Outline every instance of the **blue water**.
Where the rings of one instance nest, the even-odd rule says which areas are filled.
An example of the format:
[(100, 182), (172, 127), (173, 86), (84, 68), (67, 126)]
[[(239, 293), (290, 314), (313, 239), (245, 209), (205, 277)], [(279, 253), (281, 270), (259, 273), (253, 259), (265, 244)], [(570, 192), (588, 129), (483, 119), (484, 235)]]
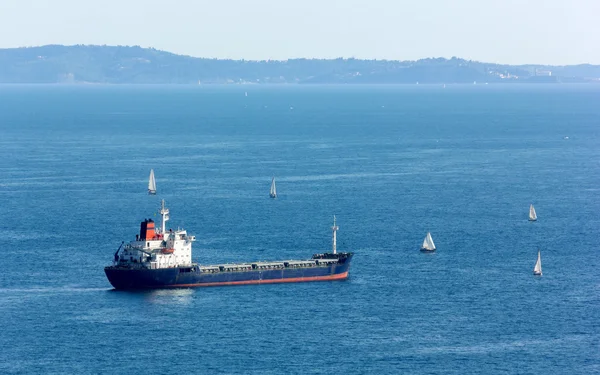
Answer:
[[(418, 374), (477, 374), (486, 373), (587, 374), (600, 372), (600, 263), (598, 259), (600, 215), (600, 87), (580, 85), (520, 86), (418, 86), (196, 86), (0, 86), (0, 232), (2, 239), (0, 281), (0, 373), (79, 373)], [(182, 226), (197, 237), (193, 258), (201, 263), (303, 258), (330, 248), (333, 214), (339, 219), (338, 250), (356, 252), (348, 281), (134, 292), (113, 292), (102, 271), (121, 241), (134, 239), (142, 219), (154, 216), (163, 197), (171, 210), (170, 227)], [(439, 251), (426, 255), (417, 251), (427, 231), (431, 231)], [(149, 168), (157, 173), (158, 196), (146, 195)], [(542, 251), (543, 278), (531, 275), (538, 248)], [(267, 198), (271, 177), (276, 175), (279, 199)], [(530, 202), (535, 205), (539, 220), (533, 224), (526, 219)]]

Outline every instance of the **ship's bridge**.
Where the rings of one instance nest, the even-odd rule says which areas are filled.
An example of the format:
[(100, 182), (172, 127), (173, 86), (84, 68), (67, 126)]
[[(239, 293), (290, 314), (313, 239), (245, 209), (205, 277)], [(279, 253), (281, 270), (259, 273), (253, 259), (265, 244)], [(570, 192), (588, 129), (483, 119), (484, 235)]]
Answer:
[(156, 229), (153, 219), (146, 219), (140, 223), (140, 232), (136, 236), (135, 240), (124, 246), (120, 254), (115, 254), (115, 262), (117, 266), (140, 268), (148, 268), (152, 269), (177, 267), (184, 266), (191, 266), (192, 262), (192, 244), (195, 240), (195, 236), (188, 235), (186, 230), (178, 228), (177, 230), (165, 230), (165, 224), (168, 219), (168, 209), (165, 208), (163, 200), (161, 210), (162, 218), (162, 229)]

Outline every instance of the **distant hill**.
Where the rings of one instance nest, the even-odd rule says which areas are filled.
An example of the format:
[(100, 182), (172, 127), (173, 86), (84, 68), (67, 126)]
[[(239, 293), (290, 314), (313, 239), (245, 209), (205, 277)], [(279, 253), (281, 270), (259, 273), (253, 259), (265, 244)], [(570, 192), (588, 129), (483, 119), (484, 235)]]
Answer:
[(512, 66), (471, 61), (458, 58), (431, 58), (414, 61), (369, 60), (349, 59), (293, 59), (281, 61), (256, 61), (209, 59), (178, 55), (156, 49), (131, 46), (46, 45), (38, 47), (0, 49), (0, 83), (81, 83), (140, 84), (257, 83), (337, 83), (373, 83), (382, 84), (405, 83), (422, 83), (523, 82), (528, 83), (551, 82), (600, 82), (600, 66), (587, 64), (567, 66), (528, 65)]

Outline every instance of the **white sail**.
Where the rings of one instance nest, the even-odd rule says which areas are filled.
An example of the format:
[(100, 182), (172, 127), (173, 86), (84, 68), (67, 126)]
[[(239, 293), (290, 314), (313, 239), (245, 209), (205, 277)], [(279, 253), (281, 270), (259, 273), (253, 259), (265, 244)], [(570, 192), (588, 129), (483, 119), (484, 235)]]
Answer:
[(529, 220), (531, 221), (535, 221), (537, 220), (537, 216), (533, 205), (531, 203), (529, 211)]
[(538, 255), (536, 263), (533, 271), (534, 275), (542, 275), (542, 274), (541, 255), (539, 249), (538, 251)]
[(156, 183), (153, 169), (151, 169), (149, 178), (148, 187), (148, 193), (151, 194), (155, 194), (156, 192)]
[(276, 186), (274, 177), (273, 176), (270, 190), (270, 196), (271, 198), (275, 198), (277, 197)]
[(428, 232), (424, 240), (422, 245), (422, 249), (429, 250), (435, 250), (435, 246), (431, 236), (430, 232)]

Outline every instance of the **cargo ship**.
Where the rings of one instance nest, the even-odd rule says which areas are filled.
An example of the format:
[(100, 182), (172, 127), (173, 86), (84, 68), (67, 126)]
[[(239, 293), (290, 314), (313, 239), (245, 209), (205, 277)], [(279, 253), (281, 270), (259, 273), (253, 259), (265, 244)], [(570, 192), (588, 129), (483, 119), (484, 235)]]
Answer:
[(195, 236), (189, 235), (185, 229), (166, 230), (166, 223), (169, 219), (169, 211), (162, 200), (160, 213), (162, 217), (161, 228), (156, 228), (153, 219), (146, 219), (141, 222), (140, 230), (135, 239), (127, 244), (122, 243), (116, 251), (112, 265), (105, 267), (105, 273), (111, 285), (117, 290), (140, 289), (172, 288), (281, 283), (339, 280), (347, 279), (353, 252), (338, 253), (336, 247), (336, 233), (339, 228), (336, 224), (334, 215), (334, 224), (332, 228), (332, 251), (312, 255), (311, 259), (251, 262), (228, 264), (204, 265), (192, 262), (192, 244), (195, 240)]

